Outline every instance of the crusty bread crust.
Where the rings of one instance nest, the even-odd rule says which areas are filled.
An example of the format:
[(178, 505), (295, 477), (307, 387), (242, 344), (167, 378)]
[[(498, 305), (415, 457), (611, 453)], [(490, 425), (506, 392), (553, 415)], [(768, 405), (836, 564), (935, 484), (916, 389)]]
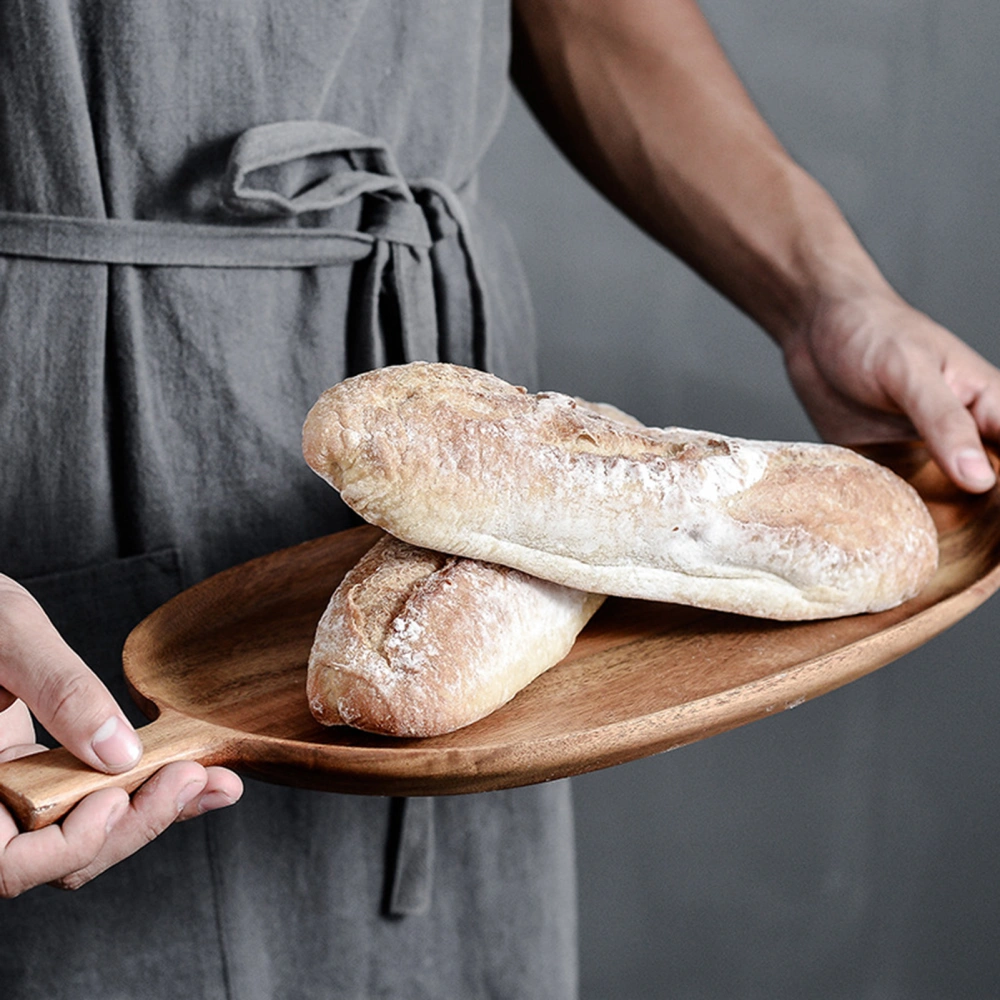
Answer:
[(310, 466), (340, 491), (344, 500), (367, 520), (420, 547), (506, 565), (574, 589), (687, 604), (778, 619), (810, 619), (881, 610), (915, 596), (933, 574), (937, 561), (936, 531), (917, 493), (895, 474), (849, 450), (830, 445), (751, 441), (677, 428), (658, 429), (629, 426), (552, 392), (532, 395), (485, 373), (446, 364), (414, 363), (365, 373), (328, 389), (312, 408), (303, 430), (303, 451)]
[(438, 735), (468, 725), (494, 711), (567, 654), (579, 632), (604, 599), (540, 580), (511, 569), (433, 552), (384, 536), (346, 576), (334, 594), (318, 626), (308, 665), (307, 693), (312, 714), (325, 725), (345, 724), (380, 734), (412, 737)]

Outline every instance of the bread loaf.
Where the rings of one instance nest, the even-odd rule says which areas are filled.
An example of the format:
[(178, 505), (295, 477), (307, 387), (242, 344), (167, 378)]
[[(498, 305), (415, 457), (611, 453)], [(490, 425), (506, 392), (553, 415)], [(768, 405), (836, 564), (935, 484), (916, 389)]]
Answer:
[(631, 427), (554, 393), (530, 394), (482, 372), (445, 364), (416, 363), (364, 373), (324, 392), (303, 426), (303, 451), (310, 466), (339, 490), (346, 503), (372, 523), (417, 546), (504, 565), (577, 590), (673, 602), (778, 619), (808, 619), (882, 610), (914, 596), (933, 574), (937, 559), (936, 531), (916, 491), (893, 473), (849, 450), (829, 445), (751, 441), (691, 430)]
[(336, 590), (318, 626), (308, 665), (307, 693), (312, 714), (325, 725), (345, 723), (364, 730), (392, 736), (432, 736), (468, 725), (499, 708), (531, 681), (566, 655), (579, 632), (604, 598), (539, 580), (511, 569), (425, 550), (386, 535), (357, 563)]

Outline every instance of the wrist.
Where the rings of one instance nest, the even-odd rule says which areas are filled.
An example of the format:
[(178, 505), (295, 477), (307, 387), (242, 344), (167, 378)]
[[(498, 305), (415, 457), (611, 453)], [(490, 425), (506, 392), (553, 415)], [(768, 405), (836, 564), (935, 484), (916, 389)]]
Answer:
[(768, 276), (750, 289), (741, 305), (783, 349), (816, 327), (822, 316), (867, 301), (898, 298), (829, 195), (813, 178), (792, 163), (793, 176), (788, 185), (787, 211), (781, 223), (770, 230), (770, 243), (763, 241), (757, 246), (758, 258), (752, 269)]

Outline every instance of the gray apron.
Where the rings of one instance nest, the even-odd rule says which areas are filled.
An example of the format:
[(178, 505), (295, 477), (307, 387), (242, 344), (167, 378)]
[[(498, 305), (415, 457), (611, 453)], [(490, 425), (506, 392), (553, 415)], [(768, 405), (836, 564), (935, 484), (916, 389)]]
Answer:
[[(532, 382), (531, 318), (516, 258), (504, 230), (475, 190), (475, 170), (503, 115), (509, 14), (502, 2), (333, 0), (132, 0), (25, 0), (0, 5), (0, 568), (26, 583), (74, 646), (128, 707), (120, 675), (120, 646), (132, 625), (182, 587), (240, 560), (351, 524), (336, 495), (305, 468), (298, 447), (302, 418), (321, 390), (356, 370), (403, 360), (437, 358), (486, 367), (516, 382)], [(0, 998), (57, 998), (570, 997), (575, 993), (575, 921), (571, 820), (567, 784), (455, 798), (395, 800), (305, 792), (251, 781), (240, 805), (177, 827), (75, 894), (44, 887), (0, 904)]]

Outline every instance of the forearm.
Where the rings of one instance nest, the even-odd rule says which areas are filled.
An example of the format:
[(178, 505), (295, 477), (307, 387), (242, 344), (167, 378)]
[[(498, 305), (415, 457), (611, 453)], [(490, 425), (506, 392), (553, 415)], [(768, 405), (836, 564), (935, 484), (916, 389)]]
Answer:
[(821, 301), (889, 289), (826, 191), (790, 158), (756, 110), (697, 7), (691, 0), (524, 0), (518, 5), (514, 73), (527, 102), (568, 156), (597, 187), (649, 233), (684, 260), (780, 341), (808, 323)]

